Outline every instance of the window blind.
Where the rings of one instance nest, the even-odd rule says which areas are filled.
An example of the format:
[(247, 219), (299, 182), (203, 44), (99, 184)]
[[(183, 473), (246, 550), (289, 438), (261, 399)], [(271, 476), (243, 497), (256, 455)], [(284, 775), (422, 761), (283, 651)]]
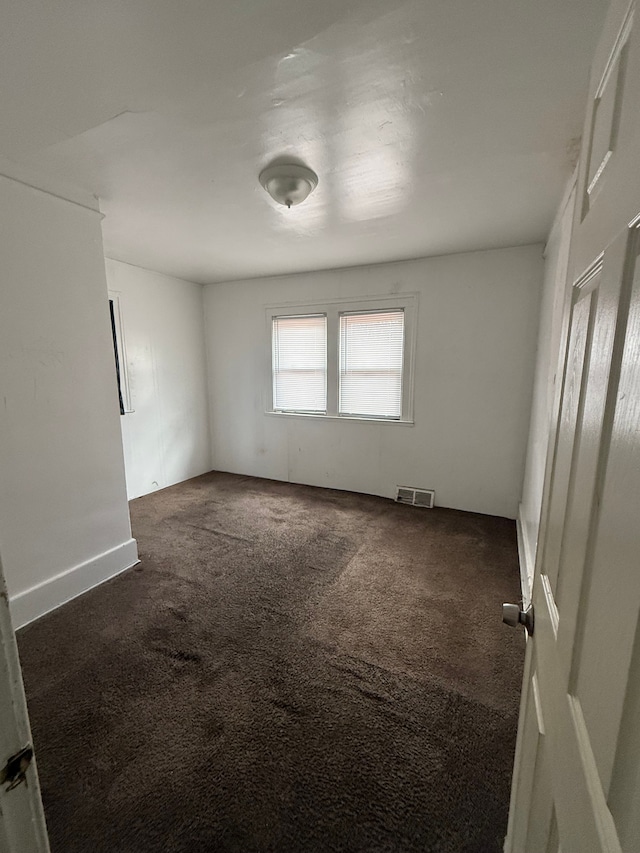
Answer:
[(383, 312), (349, 313), (340, 316), (340, 361), (339, 414), (394, 418), (399, 419), (402, 414), (402, 387), (404, 336), (404, 309)]
[(272, 330), (273, 402), (273, 410), (318, 413), (326, 413), (327, 387), (327, 322), (326, 315), (274, 317)]

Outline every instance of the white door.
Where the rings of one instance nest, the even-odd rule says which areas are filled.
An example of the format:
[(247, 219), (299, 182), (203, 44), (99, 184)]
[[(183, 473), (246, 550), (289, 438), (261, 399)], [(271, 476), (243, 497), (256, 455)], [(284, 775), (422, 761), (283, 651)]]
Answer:
[(507, 853), (615, 853), (640, 853), (640, 27), (634, 25), (634, 4), (614, 0), (594, 62), (577, 188), (577, 200), (571, 242), (562, 355), (557, 375), (556, 414), (551, 431), (533, 593), (535, 625), (528, 644), (506, 849)]
[[(48, 853), (49, 847), (34, 756), (30, 757), (32, 742), (15, 637), (11, 622), (2, 564), (0, 559), (0, 802), (0, 853)], [(61, 785), (63, 781), (64, 772), (61, 768)]]

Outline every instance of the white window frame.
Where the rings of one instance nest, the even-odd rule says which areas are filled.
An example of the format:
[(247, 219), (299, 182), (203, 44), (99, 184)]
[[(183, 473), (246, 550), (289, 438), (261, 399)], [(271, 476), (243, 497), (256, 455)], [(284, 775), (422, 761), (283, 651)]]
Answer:
[[(301, 315), (295, 314), (275, 315), (272, 317), (271, 332), (271, 366), (272, 370), (271, 377), (271, 383), (272, 401), (276, 383), (273, 368), (275, 350), (274, 327), (276, 319), (301, 319), (322, 318), (325, 322), (325, 333), (327, 330), (327, 318), (324, 313), (308, 314)], [(281, 412), (293, 414), (304, 414), (319, 415), (326, 414), (326, 412), (301, 409), (296, 410), (292, 409), (275, 408), (275, 403), (273, 407), (274, 412)], [(325, 335), (325, 401), (326, 403), (327, 379), (328, 366), (326, 358), (327, 356), (327, 340)]]
[[(403, 293), (397, 295), (354, 298), (338, 298), (325, 302), (301, 303), (282, 303), (265, 307), (267, 368), (265, 379), (266, 398), (265, 403), (265, 414), (276, 417), (289, 417), (311, 419), (323, 419), (409, 425), (413, 425), (414, 372), (418, 302), (418, 293)], [(338, 410), (339, 396), (339, 339), (340, 315), (348, 313), (369, 313), (388, 311), (401, 308), (404, 312), (404, 335), (402, 393), (402, 413), (399, 419), (394, 418), (340, 414)], [(301, 316), (312, 314), (325, 314), (327, 318), (327, 408), (326, 413), (287, 412), (274, 410), (273, 403), (272, 354), (272, 330), (274, 317)]]

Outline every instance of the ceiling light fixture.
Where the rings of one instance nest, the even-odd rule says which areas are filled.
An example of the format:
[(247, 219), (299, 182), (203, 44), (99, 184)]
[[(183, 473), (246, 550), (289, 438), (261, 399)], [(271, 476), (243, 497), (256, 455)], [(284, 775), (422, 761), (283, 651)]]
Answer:
[(306, 200), (316, 187), (318, 183), (318, 177), (313, 171), (303, 166), (291, 164), (273, 165), (264, 169), (259, 176), (259, 180), (262, 186), (276, 202), (290, 208)]

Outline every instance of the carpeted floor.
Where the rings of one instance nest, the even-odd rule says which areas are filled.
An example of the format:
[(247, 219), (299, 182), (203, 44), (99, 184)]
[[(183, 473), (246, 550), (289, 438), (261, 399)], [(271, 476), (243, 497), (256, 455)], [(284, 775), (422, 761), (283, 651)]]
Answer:
[(19, 643), (53, 853), (293, 853), (297, 851), (367, 853), (499, 853), (505, 835), (524, 643), (520, 633), (501, 625), (500, 602), (519, 598), (515, 525), (508, 520), (448, 510), (418, 510), (373, 497), (213, 473), (131, 502), (133, 532), (139, 543), (141, 564), (19, 632)]

